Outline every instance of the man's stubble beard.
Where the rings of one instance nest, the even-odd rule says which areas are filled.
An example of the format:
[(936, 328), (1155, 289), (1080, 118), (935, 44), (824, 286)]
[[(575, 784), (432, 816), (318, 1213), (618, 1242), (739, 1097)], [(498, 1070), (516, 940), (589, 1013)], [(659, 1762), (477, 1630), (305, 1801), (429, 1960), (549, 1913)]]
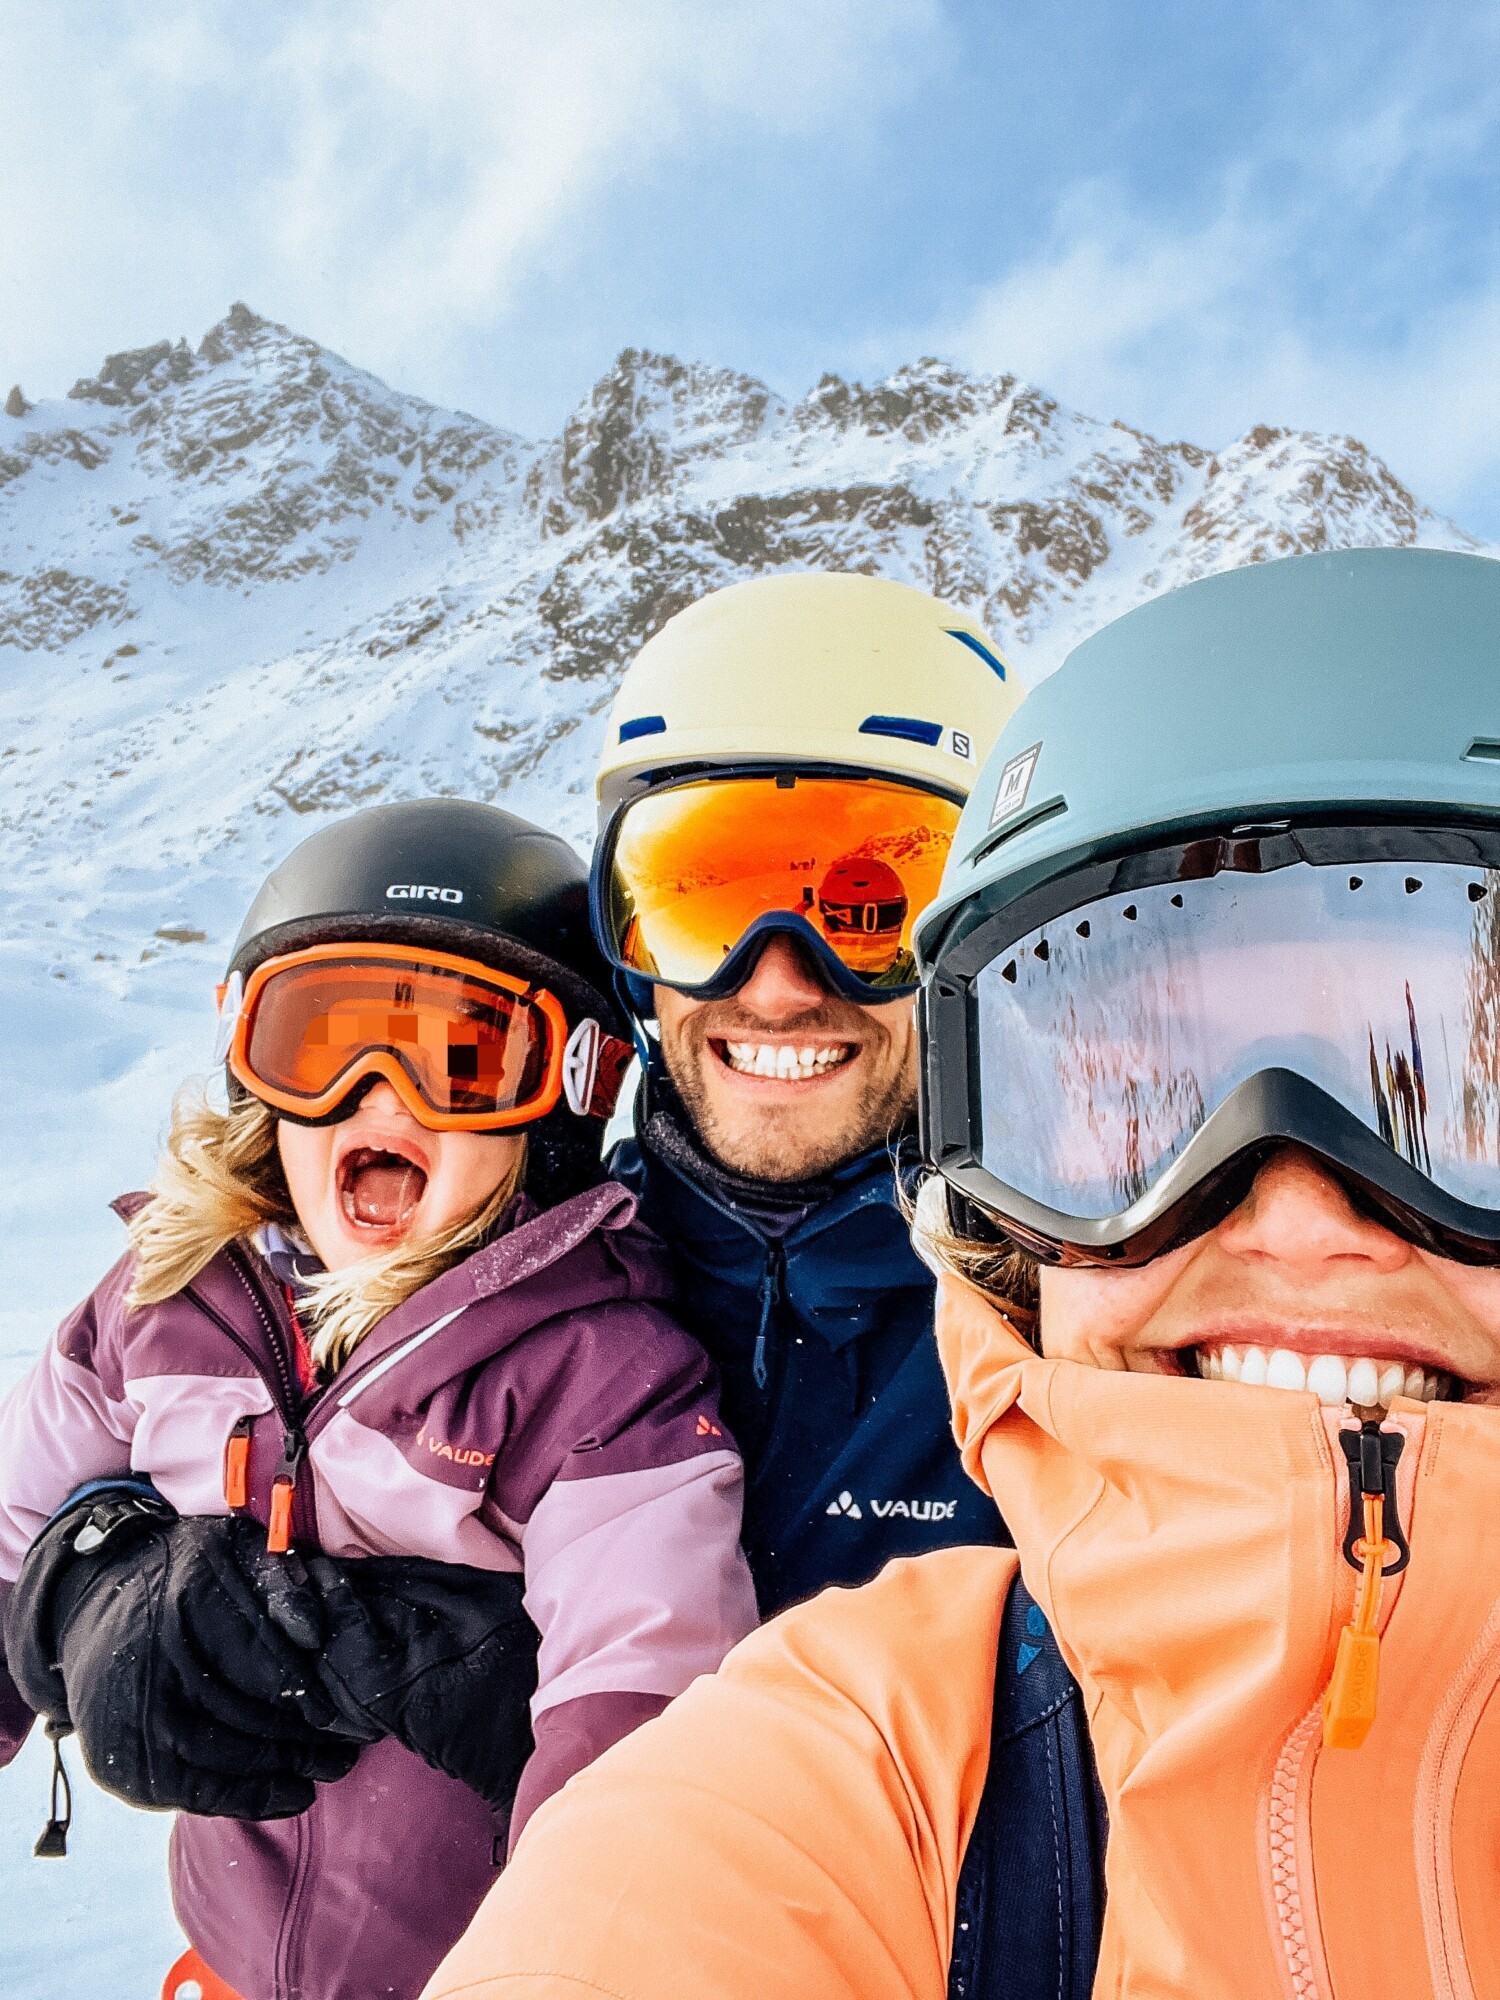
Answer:
[(703, 1080), (706, 1067), (719, 1059), (706, 1047), (710, 1039), (755, 1040), (763, 1035), (794, 1036), (799, 1032), (855, 1040), (834, 1004), (805, 1015), (794, 1023), (780, 1022), (773, 1031), (710, 1006), (689, 1015), (670, 1036), (662, 1034), (662, 1051), (668, 1073), (705, 1149), (725, 1167), (750, 1178), (775, 1183), (811, 1179), (888, 1142), (916, 1114), (917, 1092), (913, 1042), (908, 1040), (905, 1059), (892, 1065), (892, 1037), (883, 1027), (874, 1038), (863, 1019), (858, 1034), (868, 1075), (856, 1100), (843, 1111), (837, 1132), (819, 1130), (816, 1101), (745, 1112), (733, 1130), (727, 1129)]

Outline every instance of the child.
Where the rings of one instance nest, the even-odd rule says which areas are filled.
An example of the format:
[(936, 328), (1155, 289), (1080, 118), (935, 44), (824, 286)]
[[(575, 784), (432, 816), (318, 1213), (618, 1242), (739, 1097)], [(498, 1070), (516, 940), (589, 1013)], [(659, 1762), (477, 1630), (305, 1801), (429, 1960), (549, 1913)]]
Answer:
[[(84, 1483), (143, 1474), (156, 1490), (107, 1499), (67, 1530), (63, 1580), (50, 1593), (63, 1689), (97, 1774), (152, 1802), (200, 1803), (173, 1830), (174, 1899), (185, 1930), (213, 1973), (252, 2000), (414, 1996), (482, 1899), (506, 1850), (507, 1818), (451, 1772), (517, 1766), (525, 1746), (487, 1744), (462, 1718), (505, 1714), (482, 1680), (484, 1649), (468, 1650), (485, 1588), (521, 1590), (536, 1629), (534, 1735), (507, 1832), (591, 1758), (716, 1664), (756, 1618), (739, 1542), (742, 1478), (702, 1353), (665, 1313), (666, 1265), (624, 1190), (601, 1176), (599, 1138), (625, 1059), (588, 928), (585, 871), (564, 842), (492, 807), (435, 799), (370, 809), (310, 837), (266, 881), (237, 940), (220, 1008), (230, 1107), (180, 1097), (153, 1192), (126, 1209), (132, 1246), (0, 1408), (0, 1599), (8, 1595), (32, 1541)], [(438, 1696), (415, 1700), (403, 1648), (415, 1629), (431, 1655), (435, 1579), (454, 1578), (455, 1640)], [(374, 1632), (384, 1706), (365, 1699), (341, 1649)], [(15, 1753), (30, 1719), (0, 1669), (0, 1763)], [(128, 1695), (109, 1620), (125, 1617), (143, 1666)], [(81, 1713), (123, 1717), (101, 1748)]]

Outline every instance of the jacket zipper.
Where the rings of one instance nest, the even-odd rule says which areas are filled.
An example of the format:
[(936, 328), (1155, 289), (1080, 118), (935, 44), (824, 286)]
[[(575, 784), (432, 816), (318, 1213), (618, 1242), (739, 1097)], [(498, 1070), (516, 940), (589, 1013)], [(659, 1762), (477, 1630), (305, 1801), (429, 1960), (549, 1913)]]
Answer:
[[(300, 1394), (281, 1330), (253, 1278), (232, 1248), (225, 1255), (252, 1303), (264, 1331), (273, 1366), (274, 1380), (268, 1380), (261, 1355), (243, 1338), (229, 1320), (199, 1292), (189, 1287), (195, 1303), (254, 1365), (258, 1376), (270, 1390), (282, 1425), (282, 1450), (272, 1485), (267, 1547), (274, 1554), (290, 1550), (298, 1476), (308, 1447), (304, 1423), (319, 1399), (308, 1402)], [(231, 1511), (239, 1511), (249, 1503), (248, 1475), (251, 1420), (243, 1417), (235, 1426), (226, 1445), (224, 1465), (224, 1494)]]
[(1411, 1553), (1400, 1525), (1396, 1496), (1396, 1471), (1406, 1440), (1401, 1430), (1383, 1431), (1378, 1420), (1369, 1419), (1357, 1431), (1346, 1427), (1338, 1433), (1349, 1480), (1349, 1520), (1341, 1551), (1346, 1561), (1360, 1573), (1353, 1616), (1340, 1634), (1333, 1674), (1324, 1698), (1324, 1743), (1327, 1748), (1356, 1749), (1362, 1747), (1376, 1714), (1380, 1641), (1378, 1623), (1384, 1578), (1406, 1568)]
[(779, 1241), (768, 1246), (766, 1261), (760, 1288), (761, 1312), (752, 1361), (752, 1373), (757, 1388), (764, 1394), (768, 1386), (767, 1339), (775, 1309), (781, 1298), (785, 1258), (784, 1247)]
[[(334, 1379), (309, 1397), (300, 1392), (276, 1314), (269, 1308), (253, 1276), (232, 1248), (226, 1253), (261, 1322), (274, 1366), (274, 1379), (268, 1379), (261, 1355), (211, 1302), (190, 1285), (187, 1290), (197, 1306), (250, 1361), (270, 1392), (283, 1429), (282, 1450), (272, 1484), (268, 1547), (272, 1553), (287, 1553), (290, 1545), (299, 1475), (309, 1450), (310, 1439), (326, 1406), (347, 1404), (367, 1378), (376, 1377), (458, 1317), (463, 1305), (438, 1319), (390, 1353), (350, 1362)], [(226, 1444), (224, 1460), (224, 1494), (231, 1511), (242, 1511), (249, 1502), (249, 1456), (253, 1419), (245, 1416), (236, 1423)]]
[(699, 1199), (765, 1248), (765, 1263), (759, 1288), (760, 1318), (752, 1356), (752, 1376), (758, 1390), (764, 1395), (769, 1385), (768, 1338), (774, 1307), (781, 1301), (785, 1262), (785, 1240), (770, 1242), (739, 1214), (699, 1184), (691, 1180), (662, 1155), (654, 1154), (662, 1166)]
[(1395, 1472), (1407, 1439), (1399, 1427), (1384, 1431), (1377, 1419), (1338, 1432), (1349, 1488), (1348, 1522), (1341, 1549), (1345, 1562), (1361, 1574), (1353, 1614), (1341, 1631), (1332, 1679), (1283, 1742), (1272, 1778), (1266, 1831), (1270, 1884), (1276, 1919), (1273, 1942), (1282, 1952), (1288, 1994), (1295, 2000), (1322, 2000), (1332, 1991), (1316, 1905), (1311, 1848), (1311, 1785), (1321, 1749), (1360, 1747), (1374, 1718), (1378, 1685), (1380, 1581), (1406, 1567), (1411, 1553), (1398, 1514)]

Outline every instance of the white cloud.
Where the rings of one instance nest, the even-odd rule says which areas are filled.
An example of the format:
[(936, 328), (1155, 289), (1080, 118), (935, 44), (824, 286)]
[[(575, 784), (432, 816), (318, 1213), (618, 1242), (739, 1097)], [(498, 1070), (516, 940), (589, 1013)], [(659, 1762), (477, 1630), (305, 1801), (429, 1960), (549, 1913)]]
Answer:
[(620, 180), (680, 161), (682, 173), (727, 140), (766, 142), (864, 127), (904, 91), (943, 31), (940, 0), (631, 0), (567, 0), (333, 0), (245, 9), (221, 0), (159, 0), (102, 10), (71, 0), (41, 8), (0, 0), (6, 59), (0, 84), (0, 368), (50, 390), (60, 359), (91, 367), (105, 345), (203, 326), (238, 295), (315, 333), (376, 369), (431, 379), (446, 345), (498, 321), (537, 263), (568, 256), (570, 239)]
[(964, 312), (924, 331), (920, 343), (975, 368), (1022, 373), (1079, 407), (1216, 447), (1259, 421), (1357, 434), (1384, 455), (1425, 501), (1459, 515), (1481, 510), (1495, 528), (1493, 490), (1500, 457), (1500, 281), (1491, 276), (1424, 294), (1404, 261), (1441, 227), (1446, 178), (1494, 155), (1500, 120), (1493, 70), (1465, 97), (1432, 49), (1401, 72), (1380, 74), (1330, 123), (1323, 77), (1288, 99), (1282, 119), (1203, 191), (1191, 220), (1165, 214), (1098, 182), (1076, 185), (1060, 197), (1048, 241), (975, 295)]

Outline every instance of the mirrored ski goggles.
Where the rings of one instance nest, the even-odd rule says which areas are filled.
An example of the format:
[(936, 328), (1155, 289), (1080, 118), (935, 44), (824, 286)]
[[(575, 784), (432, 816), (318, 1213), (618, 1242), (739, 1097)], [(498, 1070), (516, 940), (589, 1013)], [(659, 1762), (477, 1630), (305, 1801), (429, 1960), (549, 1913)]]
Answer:
[(1053, 1262), (1140, 1263), (1221, 1220), (1241, 1200), (1268, 1153), (1293, 1142), (1326, 1161), (1359, 1205), (1410, 1239), (1467, 1262), (1500, 1262), (1500, 838), (1462, 832), (1402, 833), (1365, 829), (1288, 832), (1267, 840), (1216, 839), (1090, 871), (1104, 893), (1077, 900), (1016, 932), (1025, 904), (1002, 913), (941, 954), (923, 1001), (927, 1154), (956, 1188), (1024, 1245)]
[(569, 1034), (562, 1005), (549, 990), (459, 956), (401, 947), (348, 943), (314, 947), (265, 961), (242, 982), (236, 973), (222, 990), (218, 1056), (246, 1090), (286, 1116), (309, 1123), (330, 1122), (354, 1109), (356, 1089), (374, 1079), (387, 1080), (409, 1113), (427, 1129), (502, 1130), (544, 1117), (564, 1097), (578, 1115), (607, 1115), (630, 1051), (588, 1019)]
[(936, 894), (961, 809), (958, 799), (896, 781), (842, 772), (818, 774), (784, 768), (687, 780), (643, 794), (626, 805), (606, 832), (594, 873), (596, 931), (617, 968), (704, 997), (735, 991), (750, 976), (767, 933), (781, 931), (795, 936), (827, 973), (834, 988), (860, 1000), (914, 991), (917, 979), (911, 936), (916, 920)]

